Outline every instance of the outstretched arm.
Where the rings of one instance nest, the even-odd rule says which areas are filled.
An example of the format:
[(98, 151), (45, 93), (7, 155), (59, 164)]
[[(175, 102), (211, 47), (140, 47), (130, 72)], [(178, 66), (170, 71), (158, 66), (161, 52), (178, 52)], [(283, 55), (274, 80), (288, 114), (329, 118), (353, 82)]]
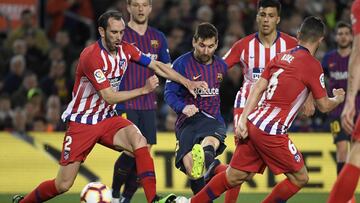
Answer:
[(151, 92), (159, 85), (159, 81), (156, 75), (150, 77), (146, 80), (146, 84), (143, 87), (135, 89), (128, 91), (114, 91), (112, 87), (108, 87), (104, 89), (99, 90), (99, 93), (104, 100), (111, 105), (126, 101), (133, 98), (150, 93)]
[(203, 81), (191, 81), (172, 69), (169, 65), (162, 63), (161, 62), (152, 60), (148, 67), (154, 70), (156, 74), (168, 79), (179, 83), (186, 87), (196, 99), (195, 88), (203, 88), (207, 89), (208, 87), (207, 83)]

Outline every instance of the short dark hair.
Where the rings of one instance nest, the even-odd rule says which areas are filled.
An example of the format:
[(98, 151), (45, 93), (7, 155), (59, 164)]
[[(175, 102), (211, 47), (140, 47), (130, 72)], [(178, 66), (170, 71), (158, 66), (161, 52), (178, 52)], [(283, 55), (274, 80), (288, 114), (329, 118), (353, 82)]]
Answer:
[(113, 18), (117, 20), (122, 20), (122, 16), (121, 12), (114, 10), (111, 10), (107, 11), (101, 15), (98, 19), (98, 27), (101, 27), (105, 29), (105, 31), (108, 25), (108, 22), (109, 18)]
[(210, 23), (206, 23), (206, 22), (204, 23), (200, 23), (196, 28), (195, 33), (193, 37), (196, 41), (200, 38), (203, 39), (208, 39), (214, 37), (215, 37), (216, 41), (218, 41), (218, 31), (216, 27)]
[[(133, 0), (127, 0), (127, 4), (130, 5), (132, 1)], [(152, 0), (148, 0), (150, 5), (152, 5)]]
[(24, 9), (23, 11), (22, 9), (21, 16), (24, 16), (29, 14), (32, 15), (32, 13), (30, 9)]
[(306, 18), (305, 19), (301, 25), (299, 32), (299, 37), (298, 35), (299, 40), (309, 42), (314, 42), (316, 41), (325, 35), (325, 25), (321, 18), (314, 16), (310, 16)]
[(260, 9), (260, 7), (266, 8), (269, 7), (276, 7), (278, 14), (280, 17), (281, 9), (281, 2), (280, 4), (279, 0), (259, 0), (258, 3), (258, 7), (256, 8)]
[(336, 24), (335, 31), (336, 32), (341, 28), (347, 28), (351, 31), (349, 32), (352, 32), (352, 26), (348, 23), (344, 21), (340, 21)]

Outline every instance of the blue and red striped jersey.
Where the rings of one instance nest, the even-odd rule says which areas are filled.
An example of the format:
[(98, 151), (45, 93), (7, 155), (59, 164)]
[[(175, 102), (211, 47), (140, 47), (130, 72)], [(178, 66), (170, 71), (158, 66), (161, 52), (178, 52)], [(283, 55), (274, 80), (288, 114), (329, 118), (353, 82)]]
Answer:
[[(171, 61), (168, 49), (168, 45), (164, 34), (160, 31), (152, 27), (148, 27), (144, 35), (141, 35), (127, 25), (125, 31), (123, 38), (123, 40), (139, 48), (142, 53), (147, 56), (154, 60), (160, 61), (164, 63), (170, 63)], [(125, 72), (123, 80), (120, 85), (120, 90), (130, 90), (134, 89), (139, 88), (145, 85), (146, 79), (153, 75), (154, 75), (154, 71), (141, 65), (141, 64), (134, 62), (130, 62), (127, 71)], [(117, 105), (117, 110), (122, 109), (145, 110), (156, 109), (157, 105), (156, 94), (153, 92), (146, 95), (141, 96)]]
[[(333, 50), (328, 52), (324, 55), (322, 62), (322, 66), (326, 75), (328, 79), (328, 94), (332, 96), (332, 89), (337, 88), (335, 89), (342, 88), (346, 91), (347, 87), (348, 71), (348, 64), (350, 55), (344, 57), (339, 54), (337, 50)], [(340, 116), (344, 106), (344, 102), (343, 104), (338, 105), (333, 111), (329, 112), (329, 115), (333, 118), (340, 118)], [(356, 111), (359, 112), (360, 106), (360, 94), (358, 94), (356, 98)]]
[(214, 117), (214, 118), (224, 124), (224, 121), (220, 112), (220, 97), (219, 92), (220, 84), (224, 76), (227, 72), (227, 64), (219, 57), (215, 55), (212, 63), (208, 65), (200, 64), (194, 57), (193, 52), (188, 52), (174, 61), (173, 65), (173, 69), (190, 80), (205, 81), (208, 83), (208, 89), (196, 89), (197, 98), (195, 99), (191, 93), (181, 84), (171, 81), (167, 81), (165, 87), (165, 102), (177, 113), (178, 117), (176, 123), (176, 129), (180, 129), (179, 128), (187, 117), (182, 111), (185, 106), (193, 104), (202, 112), (208, 116)]

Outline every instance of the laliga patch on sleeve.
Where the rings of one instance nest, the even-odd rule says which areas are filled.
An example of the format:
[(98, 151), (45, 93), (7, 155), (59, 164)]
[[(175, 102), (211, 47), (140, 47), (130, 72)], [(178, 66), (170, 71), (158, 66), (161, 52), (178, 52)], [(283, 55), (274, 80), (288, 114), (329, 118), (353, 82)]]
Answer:
[(322, 87), (322, 88), (326, 88), (325, 87), (324, 75), (323, 72), (320, 76), (319, 81), (320, 79), (320, 83)]
[(94, 76), (96, 80), (98, 83), (102, 83), (102, 82), (106, 81), (106, 78), (103, 72), (101, 71), (103, 70), (97, 69), (94, 71)]

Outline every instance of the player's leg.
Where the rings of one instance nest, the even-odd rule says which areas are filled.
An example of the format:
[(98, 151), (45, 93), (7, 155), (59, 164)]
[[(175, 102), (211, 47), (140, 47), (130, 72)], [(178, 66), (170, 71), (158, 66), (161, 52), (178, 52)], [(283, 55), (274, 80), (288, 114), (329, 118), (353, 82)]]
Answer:
[(80, 162), (75, 162), (64, 166), (60, 166), (58, 173), (55, 179), (45, 181), (40, 184), (30, 193), (25, 196), (23, 200), (19, 201), (22, 203), (29, 203), (44, 202), (58, 195), (68, 191), (70, 189), (74, 182), (80, 166)]
[[(156, 134), (156, 111), (154, 110), (126, 110), (129, 120), (132, 121), (131, 118), (132, 117), (138, 118), (138, 124), (136, 124), (146, 139), (148, 144), (149, 150), (151, 150), (152, 145), (156, 144), (157, 143)], [(124, 191), (123, 191), (122, 195), (123, 199), (123, 203), (129, 203), (134, 194), (137, 190), (139, 186), (139, 183), (136, 170), (136, 164), (133, 169), (130, 173), (125, 183)], [(131, 115), (135, 114), (135, 116)]]
[(338, 177), (330, 193), (328, 203), (345, 203), (351, 199), (354, 194), (360, 175), (360, 118), (358, 118), (354, 131), (352, 135), (352, 138), (354, 142), (352, 146), (348, 161), (343, 168)]
[[(156, 194), (156, 181), (154, 169), (154, 163), (147, 146), (147, 142), (145, 138), (141, 133), (139, 129), (129, 121), (123, 118), (119, 117), (115, 117), (107, 119), (109, 120), (103, 128), (107, 130), (105, 134), (101, 137), (100, 143), (106, 146), (116, 149), (122, 149), (133, 153), (135, 158), (138, 176), (143, 187), (148, 202), (157, 202), (158, 197)], [(168, 198), (175, 198), (172, 196)]]
[[(119, 156), (114, 165), (113, 177), (112, 188), (112, 192), (113, 202), (119, 202), (120, 196), (120, 190), (121, 188), (125, 183), (132, 172), (136, 173), (136, 170), (135, 159), (132, 153), (125, 151)], [(118, 116), (120, 116), (129, 120), (136, 125), (140, 124), (139, 123), (140, 118), (136, 112), (131, 110), (126, 110), (124, 111), (118, 111)]]
[(299, 171), (291, 173), (286, 173), (284, 174), (288, 177), (287, 178), (279, 183), (273, 188), (271, 193), (263, 200), (263, 203), (264, 203), (285, 202), (295, 194), (303, 187), (305, 186), (308, 181), (308, 174), (305, 166), (303, 166)]
[(338, 119), (332, 119), (330, 123), (330, 129), (333, 136), (334, 142), (334, 143), (336, 146), (336, 152), (337, 170), (337, 174), (339, 174), (345, 163), (347, 159), (348, 151), (349, 150), (348, 147), (350, 140), (350, 136), (348, 135), (342, 130), (340, 122)]
[(262, 201), (268, 203), (273, 202), (285, 202), (292, 196), (300, 190), (308, 181), (308, 177), (306, 169), (303, 158), (301, 153), (289, 138), (288, 135), (275, 135), (271, 136), (249, 122), (248, 125), (248, 130), (249, 136), (253, 143), (254, 147), (261, 158), (269, 168), (275, 175), (283, 173), (287, 176), (287, 179), (279, 183), (275, 186), (270, 194)]
[(265, 167), (264, 163), (261, 158), (256, 151), (251, 140), (247, 139), (248, 140), (242, 142), (237, 145), (229, 166), (226, 171), (221, 172), (215, 175), (205, 187), (201, 191), (191, 198), (191, 203), (204, 202), (208, 202), (214, 200), (224, 192), (233, 188), (241, 185), (243, 182), (252, 178), (256, 172), (262, 173)]
[(23, 198), (22, 203), (39, 202), (43, 202), (69, 190), (73, 184), (79, 169), (81, 161), (85, 161), (87, 155), (91, 150), (96, 143), (98, 132), (98, 125), (94, 125), (90, 126), (73, 122), (69, 122), (69, 127), (65, 135), (63, 145), (60, 163), (60, 167), (57, 175), (55, 179), (42, 182), (41, 184), (30, 193)]

